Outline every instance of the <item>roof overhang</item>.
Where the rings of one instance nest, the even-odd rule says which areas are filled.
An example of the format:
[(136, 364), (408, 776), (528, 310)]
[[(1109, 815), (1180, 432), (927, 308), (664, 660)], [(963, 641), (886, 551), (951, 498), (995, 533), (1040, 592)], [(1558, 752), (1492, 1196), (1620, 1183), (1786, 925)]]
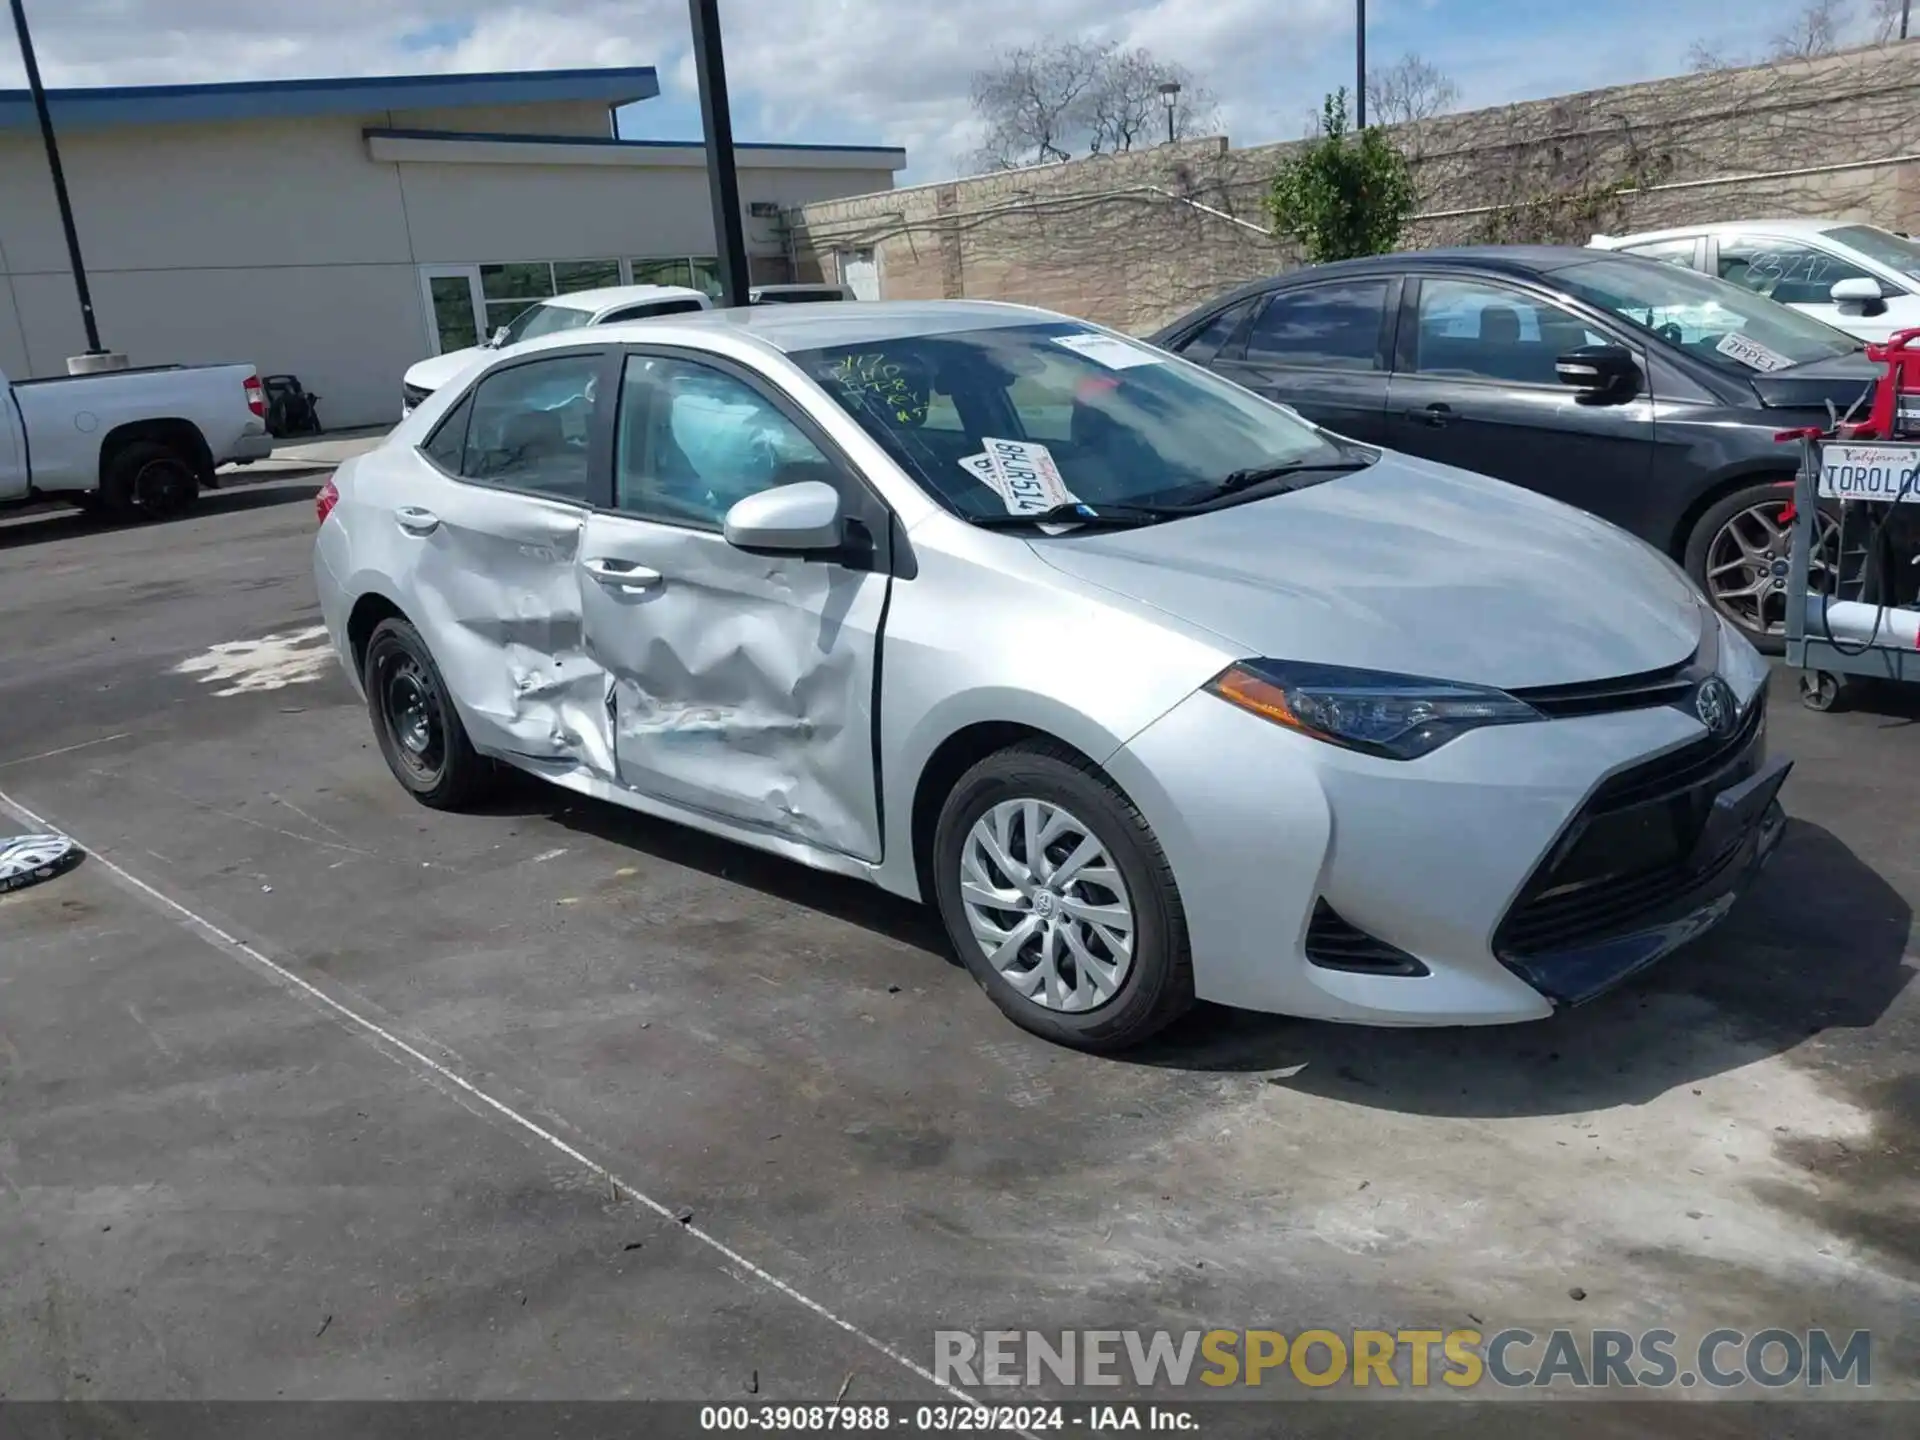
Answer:
[[(370, 128), (364, 132), (370, 158), (382, 162), (568, 165), (704, 169), (707, 160), (703, 143)], [(869, 170), (890, 174), (906, 167), (905, 149), (888, 147), (735, 143), (736, 164), (742, 169)]]
[[(172, 123), (213, 122), (468, 107), (505, 107), (551, 103), (599, 103), (613, 108), (659, 95), (658, 75), (652, 66), (635, 67), (285, 80), (48, 90), (49, 109), (56, 128), (63, 131)], [(0, 90), (0, 130), (35, 128), (37, 120), (28, 90)]]

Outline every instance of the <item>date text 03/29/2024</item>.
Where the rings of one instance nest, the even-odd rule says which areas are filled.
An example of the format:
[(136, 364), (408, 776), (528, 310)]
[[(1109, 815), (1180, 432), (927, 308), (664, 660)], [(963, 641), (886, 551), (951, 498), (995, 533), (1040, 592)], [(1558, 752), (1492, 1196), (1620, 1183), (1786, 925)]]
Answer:
[(856, 1405), (717, 1405), (700, 1407), (700, 1431), (709, 1433), (820, 1434), (856, 1435), (965, 1433), (988, 1434), (1073, 1433), (1099, 1435), (1139, 1432), (1194, 1433), (1201, 1427), (1191, 1411), (1178, 1406), (1121, 1403), (1008, 1405), (924, 1404), (897, 1403)]

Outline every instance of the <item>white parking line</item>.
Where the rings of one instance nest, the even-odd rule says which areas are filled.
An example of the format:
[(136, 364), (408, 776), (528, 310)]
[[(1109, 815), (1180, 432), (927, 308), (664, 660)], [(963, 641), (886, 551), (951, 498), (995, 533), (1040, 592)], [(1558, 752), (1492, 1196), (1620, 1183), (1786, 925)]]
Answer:
[(732, 1267), (793, 1301), (934, 1387), (981, 1412), (989, 1409), (963, 1391), (938, 1379), (930, 1370), (777, 1277), (709, 1233), (679, 1219), (679, 1212), (645, 1193), (529, 1117), (491, 1095), (480, 1087), (180, 902), (164, 894), (54, 822), (34, 812), (4, 791), (0, 791), (0, 806), (34, 829), (64, 834), (82, 847), (90, 859), (142, 896), (173, 914), (185, 929), (219, 951), (264, 970), (286, 986), (380, 1041), (390, 1051), (405, 1057), (426, 1076), (446, 1082), (665, 1219), (679, 1222), (681, 1230), (723, 1257)]
[(121, 732), (76, 744), (0, 762), (0, 769), (16, 767), (72, 753), (81, 750), (130, 738), (134, 732)]

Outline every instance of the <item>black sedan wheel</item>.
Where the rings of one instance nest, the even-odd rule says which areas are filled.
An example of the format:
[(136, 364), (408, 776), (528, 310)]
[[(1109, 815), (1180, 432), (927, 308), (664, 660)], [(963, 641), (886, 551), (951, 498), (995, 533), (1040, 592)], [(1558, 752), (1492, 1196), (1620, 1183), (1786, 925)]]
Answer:
[(496, 777), (492, 763), (473, 749), (441, 675), (418, 632), (405, 620), (389, 619), (377, 626), (366, 648), (363, 678), (370, 714), (382, 753), (396, 779), (424, 805), (453, 810), (478, 798)]

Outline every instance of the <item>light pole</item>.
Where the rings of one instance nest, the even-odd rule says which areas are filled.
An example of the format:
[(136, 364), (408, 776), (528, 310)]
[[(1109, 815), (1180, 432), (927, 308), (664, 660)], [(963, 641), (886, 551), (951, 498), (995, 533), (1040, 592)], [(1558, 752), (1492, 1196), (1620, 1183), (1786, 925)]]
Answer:
[(1366, 58), (1366, 0), (1356, 0), (1356, 130), (1364, 130), (1366, 126), (1366, 103), (1367, 81)]
[(1900, 39), (1908, 39), (1909, 29), (1909, 15), (1911, 0), (1902, 0), (1902, 6), (1900, 26)]
[(1167, 141), (1169, 145), (1175, 143), (1175, 119), (1178, 100), (1182, 87), (1178, 81), (1168, 81), (1160, 84), (1158, 90), (1166, 111), (1167, 125)]
[(728, 306), (746, 306), (748, 299), (748, 270), (717, 0), (689, 0), (693, 47), (701, 107), (716, 248), (723, 303)]
[(84, 325), (89, 356), (106, 354), (100, 339), (55, 135), (22, 0), (11, 0), (11, 8), (19, 45), (42, 136)]

